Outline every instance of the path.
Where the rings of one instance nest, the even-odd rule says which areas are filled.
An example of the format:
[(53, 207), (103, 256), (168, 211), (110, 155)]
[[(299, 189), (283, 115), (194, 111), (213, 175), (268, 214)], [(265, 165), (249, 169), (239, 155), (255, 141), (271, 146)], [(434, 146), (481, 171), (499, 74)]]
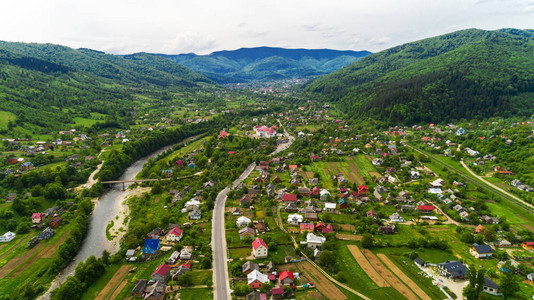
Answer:
[[(80, 190), (86, 188), (86, 189), (90, 189), (92, 185), (96, 183), (97, 181), (94, 177), (100, 170), (102, 166), (104, 163), (104, 161), (101, 161), (101, 162), (94, 171), (90, 174), (86, 183), (75, 188), (75, 190)], [(107, 150), (102, 149), (99, 154), (98, 153), (97, 159), (100, 158), (101, 154)]]
[(491, 187), (496, 190), (497, 190), (506, 195), (520, 202), (524, 205), (529, 207), (534, 210), (534, 206), (529, 203), (528, 203), (514, 195), (489, 182), (482, 177), (478, 175), (469, 168), (462, 159), (460, 162), (463, 167), (473, 176), (487, 185)]

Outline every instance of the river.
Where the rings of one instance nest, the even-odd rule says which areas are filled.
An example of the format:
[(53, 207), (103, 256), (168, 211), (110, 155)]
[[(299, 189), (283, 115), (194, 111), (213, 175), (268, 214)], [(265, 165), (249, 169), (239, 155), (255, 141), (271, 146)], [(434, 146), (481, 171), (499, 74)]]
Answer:
[[(123, 218), (115, 219), (122, 212), (127, 212), (127, 206), (122, 204), (127, 195), (132, 194), (127, 191), (122, 191), (122, 184), (116, 184), (107, 191), (96, 203), (91, 217), (87, 234), (77, 254), (69, 264), (56, 278), (47, 292), (39, 298), (44, 300), (49, 299), (49, 293), (63, 283), (67, 277), (73, 274), (78, 263), (84, 261), (90, 256), (101, 257), (103, 250), (106, 250), (112, 254), (116, 253), (120, 248), (119, 237), (111, 241), (107, 239), (106, 232), (106, 228), (110, 221), (118, 222)], [(155, 152), (150, 155), (140, 159), (126, 169), (122, 176), (117, 180), (130, 180), (135, 179), (136, 175), (140, 172), (147, 161), (172, 147), (172, 145), (163, 148)]]

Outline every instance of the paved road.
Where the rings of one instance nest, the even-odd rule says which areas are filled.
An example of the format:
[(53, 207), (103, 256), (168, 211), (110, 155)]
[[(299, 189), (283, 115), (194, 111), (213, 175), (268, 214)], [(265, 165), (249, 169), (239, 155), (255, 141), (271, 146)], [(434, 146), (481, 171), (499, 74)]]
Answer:
[[(245, 178), (247, 178), (254, 169), (257, 164), (251, 163), (238, 179), (233, 182), (232, 186), (224, 189), (218, 194), (213, 212), (212, 229), (212, 237), (213, 265), (213, 279), (215, 292), (214, 299), (216, 300), (231, 299), (231, 291), (229, 282), (227, 250), (224, 213), (225, 211), (225, 204), (228, 192), (233, 188), (240, 184)], [(271, 155), (278, 153), (290, 147), (294, 140), (294, 137), (290, 135), (284, 130), (284, 134), (289, 138), (289, 143), (281, 144)]]
[[(229, 282), (227, 259), (227, 252), (225, 230), (225, 221), (224, 216), (225, 208), (225, 204), (227, 197), (227, 193), (231, 190), (228, 186), (220, 192), (217, 197), (213, 213), (212, 230), (212, 246), (214, 263), (213, 261), (213, 280), (215, 288), (215, 300), (231, 299), (231, 292)], [(236, 187), (241, 181), (248, 177), (257, 164), (253, 163), (247, 167), (247, 168), (233, 184), (232, 188)]]

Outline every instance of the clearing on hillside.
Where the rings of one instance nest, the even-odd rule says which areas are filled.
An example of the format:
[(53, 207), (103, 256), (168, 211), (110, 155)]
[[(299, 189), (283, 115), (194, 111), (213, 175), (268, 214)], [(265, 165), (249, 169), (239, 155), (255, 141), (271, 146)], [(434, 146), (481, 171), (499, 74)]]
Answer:
[(312, 266), (309, 262), (305, 261), (306, 262), (301, 262), (296, 265), (308, 274), (310, 279), (315, 285), (320, 292), (324, 295), (328, 295), (328, 299), (343, 300), (348, 298), (331, 282), (322, 274)]
[(377, 272), (365, 257), (360, 250), (357, 245), (347, 245), (349, 250), (356, 260), (359, 265), (378, 287), (388, 287), (390, 286), (386, 280)]

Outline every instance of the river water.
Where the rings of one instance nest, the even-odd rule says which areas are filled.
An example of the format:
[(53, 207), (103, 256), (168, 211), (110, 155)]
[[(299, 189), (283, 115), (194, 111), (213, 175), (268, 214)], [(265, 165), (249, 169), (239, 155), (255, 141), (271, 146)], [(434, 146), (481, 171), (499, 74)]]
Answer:
[[(120, 247), (120, 241), (116, 239), (109, 241), (106, 235), (106, 229), (111, 220), (117, 222), (116, 218), (122, 210), (123, 212), (128, 208), (122, 204), (128, 192), (122, 190), (122, 184), (116, 184), (106, 192), (96, 203), (91, 217), (87, 234), (83, 241), (78, 253), (65, 269), (58, 275), (47, 292), (39, 298), (44, 300), (49, 299), (49, 293), (63, 283), (67, 277), (73, 274), (78, 263), (84, 261), (90, 256), (101, 257), (104, 249), (112, 254), (116, 253)], [(144, 165), (150, 158), (158, 155), (172, 147), (172, 145), (163, 148), (137, 161), (127, 169), (118, 180), (130, 180), (135, 179), (136, 175), (141, 171)]]

